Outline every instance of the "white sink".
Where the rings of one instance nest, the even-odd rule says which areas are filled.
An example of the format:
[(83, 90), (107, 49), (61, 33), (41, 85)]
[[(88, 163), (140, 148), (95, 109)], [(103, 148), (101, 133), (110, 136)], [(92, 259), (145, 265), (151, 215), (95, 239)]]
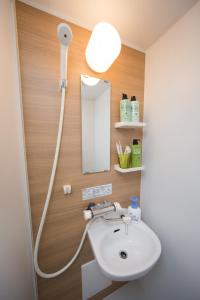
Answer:
[(132, 223), (128, 225), (128, 235), (125, 231), (125, 224), (123, 223), (106, 221), (102, 218), (97, 218), (89, 228), (88, 234), (91, 245), (98, 264), (104, 275), (114, 281), (130, 281), (142, 277), (151, 270), (160, 257), (161, 251), (161, 245), (159, 239), (151, 229), (142, 221), (138, 224)]

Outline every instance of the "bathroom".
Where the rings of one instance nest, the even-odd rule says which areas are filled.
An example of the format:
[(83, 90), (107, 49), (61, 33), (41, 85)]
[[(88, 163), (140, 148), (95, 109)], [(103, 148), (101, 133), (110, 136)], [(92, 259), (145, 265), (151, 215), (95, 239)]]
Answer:
[[(57, 0), (0, 0), (0, 41), (1, 131), (1, 178), (0, 182), (1, 204), (0, 300), (87, 300), (200, 300), (200, 235), (199, 201), (200, 197), (198, 167), (200, 144), (198, 137), (200, 98), (200, 2), (196, 0), (176, 0), (172, 1), (156, 0), (81, 1)], [(94, 47), (95, 26), (106, 22), (102, 39), (112, 31), (115, 35), (115, 40), (101, 41), (100, 47)], [(142, 213), (134, 222), (130, 213), (135, 204), (129, 199), (138, 199), (136, 210)], [(131, 107), (137, 104), (139, 108), (139, 118), (136, 122), (131, 119)], [(98, 92), (99, 106), (88, 111), (93, 94)], [(133, 165), (133, 149), (140, 149), (140, 165)], [(98, 54), (97, 66), (93, 66), (89, 56), (95, 49)], [(143, 271), (136, 271), (137, 256), (141, 258), (140, 265)], [(130, 250), (123, 247), (123, 243), (133, 243), (134, 247)], [(121, 247), (116, 259), (112, 256), (117, 246)], [(113, 53), (114, 57), (106, 66), (102, 66)], [(127, 120), (124, 111), (127, 105), (130, 114)], [(142, 260), (143, 254), (150, 263), (145, 265)], [(156, 247), (150, 254), (151, 242)], [(93, 111), (92, 124), (88, 116)], [(139, 243), (141, 247), (139, 253), (135, 250)], [(103, 91), (104, 99), (100, 96), (100, 86)], [(97, 147), (92, 148), (92, 137)], [(129, 159), (122, 162), (121, 156)], [(126, 93), (128, 99), (122, 97)]]

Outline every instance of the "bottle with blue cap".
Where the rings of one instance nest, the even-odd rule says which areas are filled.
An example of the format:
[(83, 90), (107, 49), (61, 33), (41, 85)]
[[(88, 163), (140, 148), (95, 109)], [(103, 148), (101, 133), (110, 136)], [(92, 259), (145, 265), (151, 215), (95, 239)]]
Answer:
[(139, 198), (137, 196), (133, 196), (129, 199), (131, 200), (131, 204), (128, 208), (128, 214), (131, 218), (131, 220), (135, 223), (139, 223), (141, 219), (141, 208), (139, 206)]

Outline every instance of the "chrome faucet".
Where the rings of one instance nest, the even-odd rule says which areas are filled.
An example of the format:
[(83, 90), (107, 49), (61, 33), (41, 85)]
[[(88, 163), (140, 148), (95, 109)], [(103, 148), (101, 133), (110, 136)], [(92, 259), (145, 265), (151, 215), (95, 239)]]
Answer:
[(111, 212), (115, 212), (120, 209), (121, 209), (121, 207), (119, 203), (115, 202), (108, 201), (104, 201), (104, 202), (96, 204), (94, 203), (89, 203), (88, 207), (83, 212), (85, 221), (86, 220), (88, 220), (98, 216), (102, 216), (106, 214), (107, 213)]

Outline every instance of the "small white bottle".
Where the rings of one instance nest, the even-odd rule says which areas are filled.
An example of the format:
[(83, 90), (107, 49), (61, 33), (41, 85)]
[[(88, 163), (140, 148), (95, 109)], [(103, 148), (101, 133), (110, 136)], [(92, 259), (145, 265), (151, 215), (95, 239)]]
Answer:
[(132, 222), (137, 223), (139, 223), (141, 220), (141, 208), (139, 206), (139, 198), (135, 196), (133, 196), (129, 199), (131, 200), (131, 204), (128, 208), (128, 214), (130, 217), (132, 221)]

